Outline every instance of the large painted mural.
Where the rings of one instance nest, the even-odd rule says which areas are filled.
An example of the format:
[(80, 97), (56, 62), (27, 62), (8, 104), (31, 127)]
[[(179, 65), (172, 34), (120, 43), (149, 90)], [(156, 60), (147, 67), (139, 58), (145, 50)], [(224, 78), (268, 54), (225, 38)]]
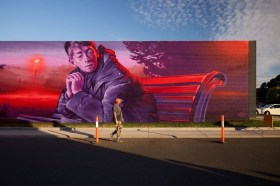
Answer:
[(241, 120), (249, 118), (249, 69), (250, 63), (256, 63), (250, 59), (250, 41), (147, 41), (116, 41), (112, 42), (106, 41), (87, 41), (47, 42), (0, 42), (0, 118), (34, 121), (52, 121), (65, 123), (70, 122), (93, 122), (98, 115), (101, 122), (113, 122), (112, 107), (116, 98), (120, 98), (124, 100), (121, 105), (125, 122), (153, 122), (170, 121), (193, 122), (216, 121), (222, 115), (231, 120)]

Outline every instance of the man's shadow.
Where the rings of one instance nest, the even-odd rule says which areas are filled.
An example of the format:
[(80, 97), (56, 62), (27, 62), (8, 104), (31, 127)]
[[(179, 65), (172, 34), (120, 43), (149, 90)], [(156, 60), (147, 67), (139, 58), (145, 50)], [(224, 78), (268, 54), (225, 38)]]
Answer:
[[(79, 131), (77, 131), (75, 127), (70, 127), (66, 125), (60, 123), (56, 121), (51, 122), (53, 123), (53, 127), (61, 128), (59, 129), (62, 131), (72, 133), (83, 135), (87, 136), (88, 140), (85, 141), (89, 141), (89, 139), (91, 143), (92, 139), (96, 138), (96, 136), (92, 134), (87, 133)], [(99, 138), (99, 140), (106, 141), (112, 141), (112, 140), (104, 138)], [(51, 131), (59, 134), (64, 135), (68, 138), (70, 138), (70, 136), (65, 134), (59, 133), (55, 131)]]

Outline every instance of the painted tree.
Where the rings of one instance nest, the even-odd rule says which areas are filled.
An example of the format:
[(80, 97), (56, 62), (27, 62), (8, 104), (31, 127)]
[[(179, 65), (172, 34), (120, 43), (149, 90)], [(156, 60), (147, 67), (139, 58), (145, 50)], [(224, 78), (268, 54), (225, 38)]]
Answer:
[(144, 69), (144, 73), (147, 75), (152, 76), (159, 76), (166, 75), (166, 74), (168, 70), (167, 69), (171, 64), (173, 61), (171, 56), (167, 54), (167, 50), (163, 47), (164, 43), (162, 42), (147, 42), (125, 41), (123, 42), (126, 47), (131, 53), (130, 58), (135, 61), (139, 64), (143, 64), (145, 65)]

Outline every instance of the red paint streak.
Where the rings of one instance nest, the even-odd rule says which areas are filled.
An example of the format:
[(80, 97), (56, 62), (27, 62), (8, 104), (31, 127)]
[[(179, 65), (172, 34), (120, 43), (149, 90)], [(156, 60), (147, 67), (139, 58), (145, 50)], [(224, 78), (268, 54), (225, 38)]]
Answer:
[(59, 96), (58, 94), (47, 93), (29, 92), (16, 92), (18, 93), (13, 93), (1, 94), (0, 97), (0, 105), (7, 104), (14, 109), (21, 108), (36, 108), (51, 109), (55, 109)]
[(173, 95), (169, 96), (161, 95), (154, 94), (154, 95), (158, 100), (162, 100), (177, 101), (182, 101), (189, 102), (193, 102), (195, 98), (195, 96), (183, 96), (177, 95), (171, 96)]
[(184, 108), (180, 107), (170, 108), (170, 106), (168, 107), (167, 105), (166, 107), (162, 107), (161, 110), (162, 111), (168, 111), (170, 113), (185, 113), (189, 114), (191, 112), (191, 108)]
[(145, 91), (146, 90), (153, 93), (174, 93), (178, 94), (183, 93), (196, 94), (197, 90), (198, 92), (199, 86), (159, 86), (155, 87), (151, 86), (152, 87), (145, 87)]
[(248, 96), (248, 92), (240, 91), (218, 91), (214, 92), (213, 96), (222, 97), (246, 97)]
[(141, 81), (146, 85), (163, 84), (181, 83), (187, 83), (185, 82), (192, 83), (198, 83), (202, 82), (202, 81), (206, 74), (196, 74), (198, 75), (193, 75), (177, 76), (165, 77), (147, 78), (142, 78)]

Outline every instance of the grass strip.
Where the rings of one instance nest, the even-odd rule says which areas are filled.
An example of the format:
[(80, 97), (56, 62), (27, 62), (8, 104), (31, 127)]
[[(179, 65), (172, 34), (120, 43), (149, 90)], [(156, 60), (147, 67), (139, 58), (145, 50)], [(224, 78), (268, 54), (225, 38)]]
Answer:
[[(95, 122), (93, 123), (71, 123), (63, 124), (48, 122), (30, 122), (11, 120), (0, 120), (0, 127), (30, 127), (34, 128), (49, 127), (58, 127), (79, 128), (95, 128)], [(129, 128), (146, 128), (148, 127), (153, 128), (176, 127), (174, 128), (183, 127), (198, 127), (202, 128), (207, 127), (220, 127), (221, 123), (220, 121), (215, 121), (217, 122), (205, 122), (201, 123), (185, 122), (170, 122), (148, 123), (123, 123), (124, 127)], [(252, 127), (263, 127), (264, 125), (262, 120), (244, 120), (242, 121), (225, 121), (225, 127), (245, 127), (243, 128)], [(110, 128), (115, 127), (115, 123), (104, 123), (100, 122), (99, 125), (100, 128)], [(280, 121), (273, 121), (274, 127), (280, 127)]]

